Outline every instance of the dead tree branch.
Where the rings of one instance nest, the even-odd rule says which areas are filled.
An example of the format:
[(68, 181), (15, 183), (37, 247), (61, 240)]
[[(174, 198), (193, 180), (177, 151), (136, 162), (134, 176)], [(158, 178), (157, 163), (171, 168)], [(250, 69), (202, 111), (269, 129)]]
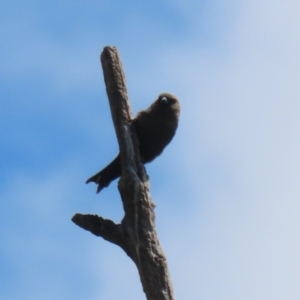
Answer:
[(77, 214), (71, 219), (75, 224), (108, 241), (121, 247), (137, 266), (144, 291), (148, 300), (170, 300), (174, 299), (172, 287), (165, 256), (159, 243), (155, 227), (155, 221), (154, 206), (149, 191), (148, 177), (144, 167), (140, 160), (137, 138), (131, 124), (132, 117), (128, 99), (124, 73), (119, 55), (117, 49), (113, 47), (105, 47), (101, 55), (101, 61), (103, 70), (107, 93), (109, 100), (113, 122), (118, 140), (121, 155), (122, 169), (122, 175), (118, 186), (122, 201), (125, 214), (123, 219), (120, 224), (115, 224), (113, 221), (105, 219), (96, 215), (89, 215)]

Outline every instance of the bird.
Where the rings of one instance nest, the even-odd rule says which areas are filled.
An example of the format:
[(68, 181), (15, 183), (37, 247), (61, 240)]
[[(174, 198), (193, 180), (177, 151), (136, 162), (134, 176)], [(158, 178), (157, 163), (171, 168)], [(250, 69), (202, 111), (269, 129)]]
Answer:
[[(180, 113), (180, 102), (174, 95), (167, 93), (161, 93), (148, 109), (141, 111), (137, 114), (136, 118), (131, 121), (135, 129), (139, 144), (139, 149), (141, 160), (143, 164), (149, 163), (162, 153), (165, 148), (172, 140), (176, 132), (178, 125)], [(122, 170), (120, 155), (120, 152), (114, 160), (99, 172), (88, 179), (86, 183), (94, 182), (98, 185), (97, 192), (98, 193), (104, 188), (108, 186), (111, 182), (121, 176)]]

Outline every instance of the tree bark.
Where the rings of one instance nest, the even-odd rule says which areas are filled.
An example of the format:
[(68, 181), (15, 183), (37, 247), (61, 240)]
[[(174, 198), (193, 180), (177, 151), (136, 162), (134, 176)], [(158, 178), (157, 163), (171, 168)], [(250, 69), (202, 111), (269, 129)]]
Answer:
[(155, 224), (154, 204), (149, 193), (149, 187), (148, 176), (144, 167), (140, 160), (137, 137), (131, 124), (132, 117), (126, 89), (125, 78), (117, 48), (108, 46), (104, 48), (101, 57), (102, 67), (114, 125), (120, 149), (122, 168), (122, 175), (118, 185), (119, 190), (123, 204), (125, 214), (120, 224), (115, 224), (113, 221), (105, 219), (96, 215), (89, 215), (77, 214), (71, 219), (75, 224), (108, 241), (121, 247), (137, 266), (144, 291), (148, 300), (170, 300), (174, 299), (172, 286), (167, 266), (166, 260), (158, 239)]

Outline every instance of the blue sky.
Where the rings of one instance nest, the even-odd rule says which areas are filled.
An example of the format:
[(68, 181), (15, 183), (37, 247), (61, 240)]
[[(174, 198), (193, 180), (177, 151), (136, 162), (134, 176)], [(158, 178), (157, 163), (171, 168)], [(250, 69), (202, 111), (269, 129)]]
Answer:
[(141, 2), (131, 0), (123, 3), (112, 1), (2, 1), (0, 7), (0, 82), (1, 156), (0, 195), (2, 202), (0, 217), (0, 299), (144, 299), (136, 267), (121, 249), (75, 226), (70, 219), (77, 212), (97, 214), (119, 222), (124, 214), (115, 182), (96, 196), (94, 185), (84, 185), (85, 180), (114, 158), (118, 150), (105, 90), (99, 56), (105, 45), (117, 46), (123, 61), (131, 104), (134, 114), (150, 105), (160, 92), (171, 92), (180, 98), (182, 111), (178, 132), (161, 157), (147, 166), (153, 199), (156, 204), (156, 222), (161, 243), (167, 257), (176, 299), (300, 299), (300, 217), (299, 157), (300, 149), (299, 129), (300, 27), (299, 2), (290, 0), (234, 1), (163, 1)]

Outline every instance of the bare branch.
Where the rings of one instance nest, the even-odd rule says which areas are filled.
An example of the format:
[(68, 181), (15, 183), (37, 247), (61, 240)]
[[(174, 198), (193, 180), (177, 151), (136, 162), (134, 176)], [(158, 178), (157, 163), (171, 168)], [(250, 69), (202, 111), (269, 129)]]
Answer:
[(95, 235), (103, 238), (108, 241), (118, 245), (120, 245), (123, 239), (121, 226), (120, 225), (116, 225), (113, 221), (107, 219), (103, 219), (103, 218), (96, 215), (86, 214), (88, 215), (78, 214), (80, 213), (73, 215), (72, 221), (77, 225), (84, 229), (89, 231)]
[(120, 58), (116, 48), (112, 47), (105, 47), (101, 55), (101, 59), (105, 82), (115, 129), (119, 144), (121, 157), (122, 169), (122, 175), (118, 185), (123, 204), (125, 215), (121, 223), (117, 225), (110, 220), (106, 220), (96, 215), (86, 215), (76, 214), (72, 220), (79, 226), (111, 242), (120, 246), (135, 263), (138, 269), (145, 294), (148, 300), (170, 300), (174, 299), (170, 277), (168, 272), (166, 260), (158, 239), (155, 226), (154, 204), (150, 196), (148, 178), (144, 167), (140, 160), (137, 137), (131, 125), (131, 121), (132, 117), (128, 99), (124, 73), (122, 67)]

